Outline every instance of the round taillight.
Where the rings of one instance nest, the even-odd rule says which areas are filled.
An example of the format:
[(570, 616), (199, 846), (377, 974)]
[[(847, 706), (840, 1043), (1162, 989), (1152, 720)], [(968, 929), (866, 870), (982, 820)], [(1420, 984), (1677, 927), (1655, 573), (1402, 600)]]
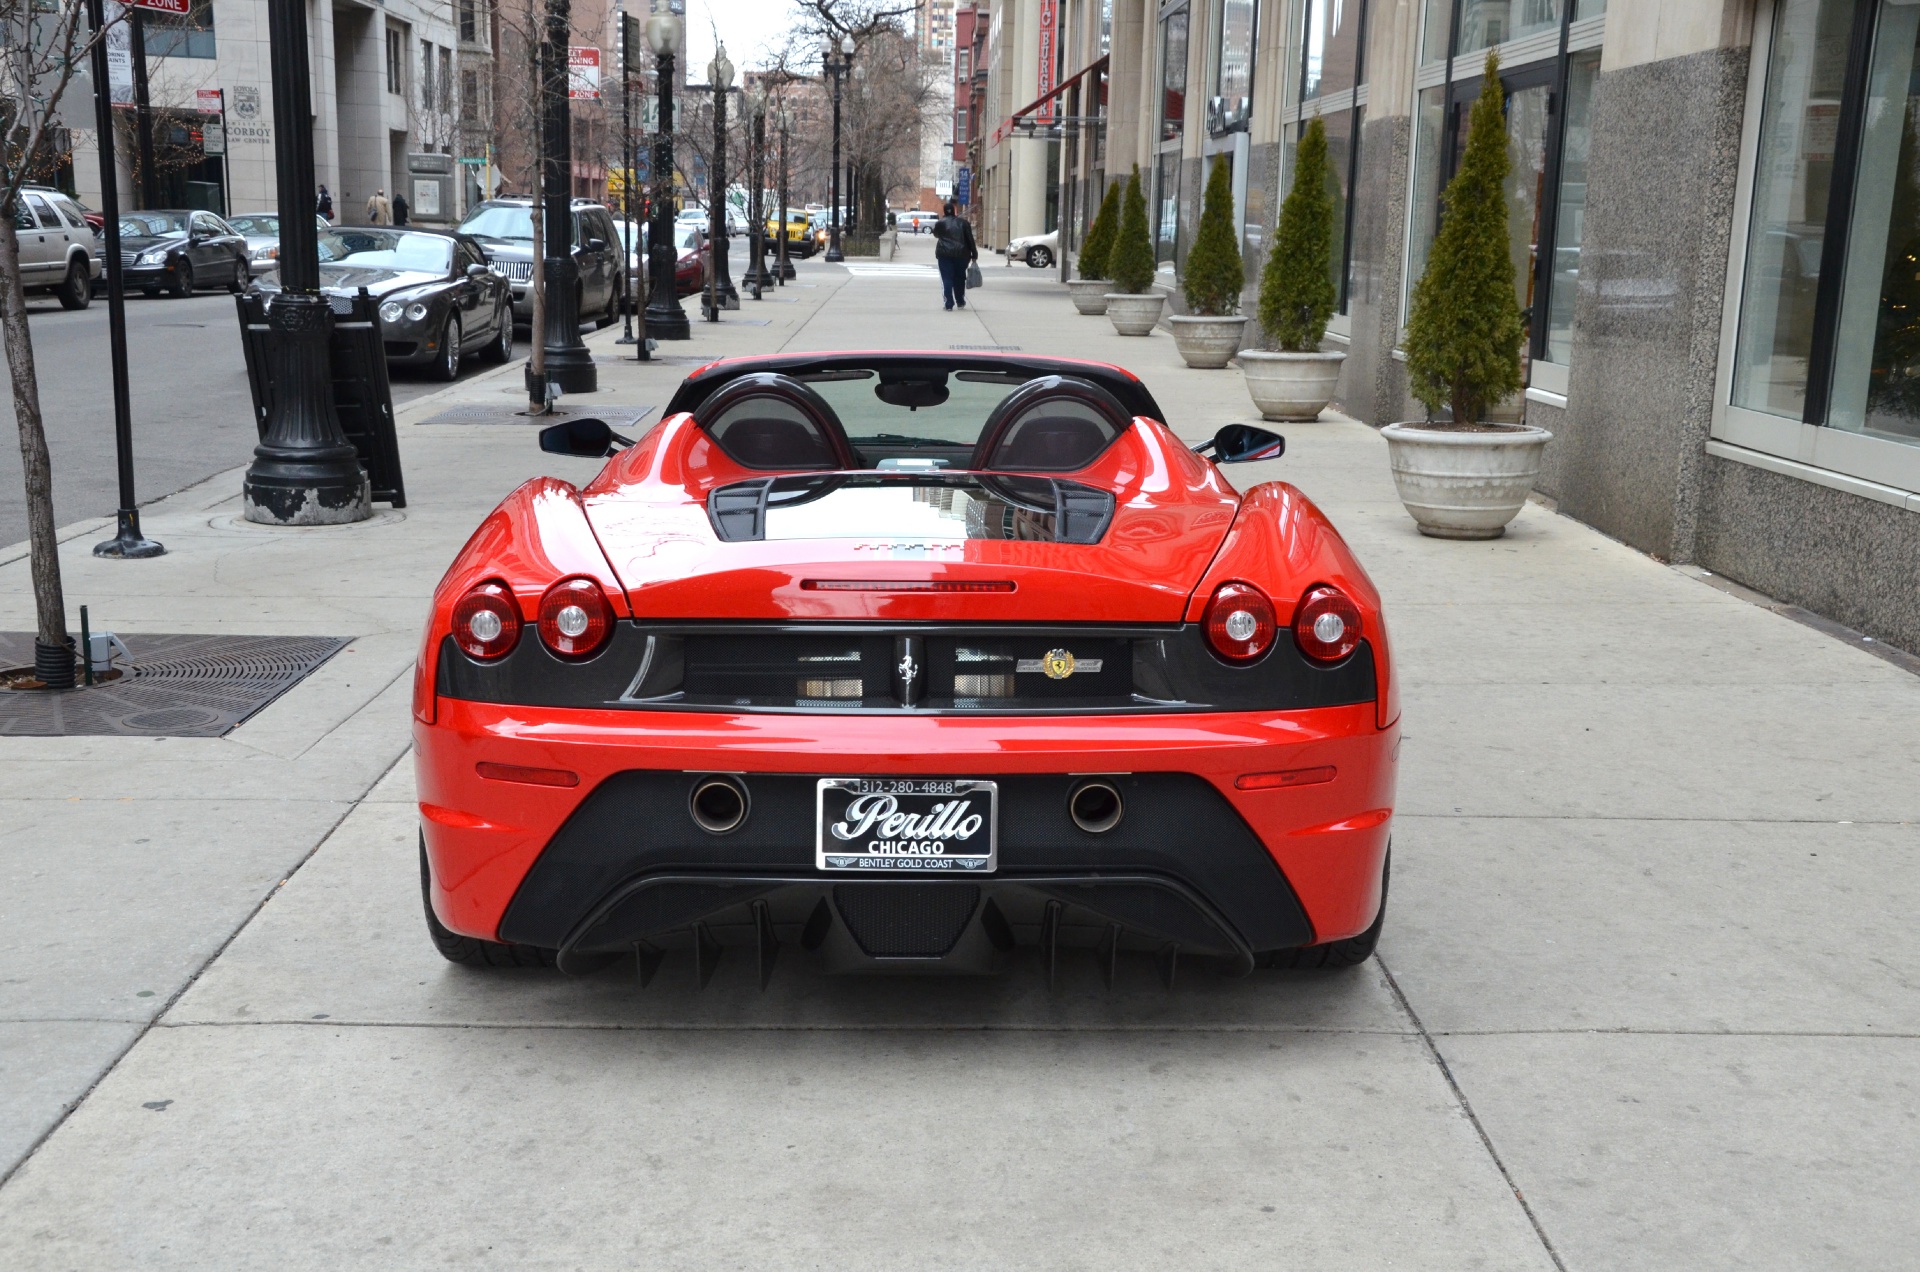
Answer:
[(1274, 608), (1269, 598), (1251, 584), (1229, 581), (1217, 588), (1206, 610), (1204, 626), (1207, 643), (1218, 656), (1232, 663), (1246, 663), (1259, 659), (1272, 647), (1278, 628)]
[(1363, 635), (1361, 614), (1353, 601), (1338, 589), (1330, 585), (1316, 585), (1306, 592), (1295, 611), (1293, 627), (1296, 642), (1302, 653), (1313, 661), (1327, 663), (1340, 661), (1353, 653)]
[(453, 637), (464, 652), (477, 659), (492, 660), (506, 655), (516, 644), (521, 628), (521, 619), (511, 592), (500, 582), (488, 581), (476, 585), (460, 599), (453, 611)]
[(570, 578), (556, 583), (543, 595), (539, 610), (538, 627), (541, 639), (551, 651), (564, 657), (577, 658), (588, 656), (600, 648), (612, 630), (613, 618), (611, 608), (597, 584), (586, 578)]

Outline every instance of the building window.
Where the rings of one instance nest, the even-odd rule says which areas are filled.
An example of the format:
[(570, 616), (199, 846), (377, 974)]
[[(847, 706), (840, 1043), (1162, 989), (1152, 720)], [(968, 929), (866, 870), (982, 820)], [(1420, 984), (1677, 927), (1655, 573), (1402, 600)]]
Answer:
[(1185, 4), (1163, 15), (1161, 22), (1161, 62), (1162, 106), (1159, 138), (1162, 142), (1177, 141), (1181, 138), (1184, 126), (1187, 77), (1189, 12)]
[(1289, 171), (1302, 133), (1314, 117), (1322, 120), (1328, 143), (1330, 193), (1335, 203), (1331, 267), (1340, 313), (1347, 313), (1352, 273), (1352, 192), (1359, 161), (1360, 126), (1364, 119), (1364, 47), (1367, 18), (1366, 0), (1307, 0), (1301, 24), (1291, 38), (1290, 57), (1299, 69), (1300, 96), (1288, 113), (1287, 146)]
[(1215, 135), (1247, 127), (1251, 109), (1256, 31), (1256, 0), (1216, 0), (1214, 79), (1208, 114), (1209, 130)]
[(958, 48), (955, 53), (956, 61), (956, 81), (965, 84), (971, 77), (971, 50), (966, 48)]
[(145, 9), (138, 10), (146, 52), (151, 57), (180, 57), (206, 59), (216, 59), (215, 17), (211, 0), (196, 0), (185, 15)]
[(434, 45), (427, 41), (421, 41), (421, 105), (424, 110), (432, 110), (435, 105), (435, 72)]
[(480, 103), (480, 81), (478, 72), (473, 70), (464, 70), (461, 75), (461, 117), (469, 124), (478, 124), (482, 113)]
[(404, 33), (397, 27), (389, 26), (386, 30), (386, 62), (387, 92), (404, 96), (405, 86)]
[(439, 72), (437, 81), (438, 89), (438, 107), (443, 113), (451, 110), (453, 77), (452, 50), (443, 46), (438, 50)]
[(1181, 156), (1177, 150), (1161, 152), (1158, 157), (1155, 184), (1158, 194), (1155, 210), (1155, 246), (1156, 264), (1175, 262), (1179, 223), (1179, 201)]
[(459, 0), (458, 10), (459, 37), (462, 42), (472, 43), (477, 41), (477, 23), (476, 0)]
[(1431, 85), (1416, 94), (1415, 157), (1404, 301), (1423, 272), (1444, 208), (1444, 190), (1462, 158), (1471, 108), (1481, 89), (1485, 52), (1492, 46), (1532, 36), (1534, 52), (1515, 56), (1500, 68), (1508, 138), (1509, 169), (1506, 191), (1516, 298), (1528, 321), (1527, 359), (1565, 366), (1572, 358), (1572, 324), (1585, 219), (1591, 103), (1599, 66), (1605, 0), (1453, 0), (1427, 0), (1419, 77)]
[(954, 143), (959, 144), (964, 144), (968, 141), (967, 124), (967, 110), (963, 107), (955, 110), (954, 117)]
[(1733, 380), (1733, 405), (1890, 441), (1920, 444), (1920, 153), (1920, 7), (1882, 2), (1872, 23), (1857, 21), (1858, 8), (1874, 0), (1781, 0), (1774, 19), (1756, 166)]

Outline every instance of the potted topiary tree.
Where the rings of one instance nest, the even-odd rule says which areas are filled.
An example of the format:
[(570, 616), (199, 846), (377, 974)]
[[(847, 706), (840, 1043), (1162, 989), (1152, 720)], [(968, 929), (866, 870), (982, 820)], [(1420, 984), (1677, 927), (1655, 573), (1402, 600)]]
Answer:
[(1415, 286), (1409, 315), (1406, 353), (1411, 392), (1429, 411), (1426, 422), (1389, 424), (1384, 430), (1398, 494), (1423, 535), (1477, 540), (1498, 537), (1523, 504), (1540, 469), (1549, 431), (1525, 425), (1488, 422), (1488, 410), (1521, 388), (1520, 346), (1525, 327), (1516, 297), (1504, 185), (1509, 165), (1497, 56), (1488, 53), (1481, 92), (1473, 108), (1460, 167), (1445, 191), (1443, 220), (1423, 275)]
[(1159, 319), (1165, 296), (1152, 288), (1156, 269), (1153, 246), (1148, 235), (1145, 204), (1141, 189), (1139, 171), (1136, 164), (1127, 185), (1113, 249), (1106, 267), (1116, 290), (1106, 293), (1107, 315), (1119, 335), (1148, 336)]
[(1285, 200), (1263, 270), (1258, 302), (1261, 327), (1272, 349), (1240, 351), (1239, 359), (1250, 395), (1265, 420), (1315, 420), (1332, 398), (1344, 358), (1344, 352), (1322, 352), (1319, 347), (1338, 298), (1332, 276), (1333, 194), (1324, 123), (1315, 117), (1303, 133), (1296, 153), (1293, 184)]
[(1098, 211), (1088, 231), (1077, 260), (1078, 278), (1070, 281), (1068, 285), (1075, 308), (1083, 315), (1100, 315), (1106, 312), (1107, 270), (1117, 229), (1121, 188), (1117, 181), (1109, 184)]
[(1214, 157), (1204, 196), (1203, 210), (1181, 282), (1189, 313), (1169, 318), (1177, 349), (1189, 367), (1200, 369), (1223, 369), (1238, 350), (1247, 318), (1236, 313), (1246, 276), (1234, 226), (1230, 167), (1224, 155)]

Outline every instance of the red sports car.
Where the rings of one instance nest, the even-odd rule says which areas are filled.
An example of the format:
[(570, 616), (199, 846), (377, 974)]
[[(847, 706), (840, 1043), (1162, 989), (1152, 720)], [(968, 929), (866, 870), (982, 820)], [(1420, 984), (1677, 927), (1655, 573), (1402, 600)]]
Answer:
[(1060, 947), (1094, 950), (1109, 978), (1122, 950), (1158, 954), (1162, 975), (1195, 958), (1226, 968), (1346, 966), (1372, 953), (1384, 916), (1398, 734), (1396, 689), (1378, 594), (1332, 524), (1295, 486), (1273, 481), (1236, 494), (1216, 465), (1280, 455), (1280, 436), (1240, 424), (1189, 450), (1139, 379), (1111, 365), (1008, 355), (897, 352), (810, 354), (717, 361), (686, 378), (651, 431), (631, 444), (592, 419), (546, 429), (545, 449), (611, 460), (581, 487), (543, 476), (519, 487), (482, 523), (439, 584), (418, 661), (413, 702), (427, 923), (440, 952), (456, 963), (589, 968), (634, 957), (642, 984), (677, 950), (703, 985), (727, 947), (745, 947), (765, 982), (779, 949), (796, 946), (829, 969), (989, 970), (1020, 946), (1039, 946), (1050, 976)]

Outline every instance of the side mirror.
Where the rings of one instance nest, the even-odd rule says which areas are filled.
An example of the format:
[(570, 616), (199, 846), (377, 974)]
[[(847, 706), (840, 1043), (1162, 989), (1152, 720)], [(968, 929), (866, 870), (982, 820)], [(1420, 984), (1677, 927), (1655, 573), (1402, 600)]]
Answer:
[(591, 237), (586, 240), (586, 250), (597, 252), (606, 250), (608, 244), (605, 239), (597, 237)]
[(1211, 451), (1211, 457), (1216, 464), (1238, 463), (1277, 459), (1285, 453), (1285, 440), (1282, 435), (1260, 427), (1242, 424), (1230, 424), (1219, 429), (1214, 438), (1193, 448), (1196, 453), (1205, 454)]
[(468, 278), (478, 278), (486, 276), (490, 272), (487, 266), (476, 263), (470, 263), (466, 268), (465, 273)]
[(606, 422), (597, 418), (585, 417), (565, 421), (543, 428), (539, 434), (539, 444), (543, 452), (587, 458), (603, 458), (614, 454), (619, 446), (632, 446), (632, 439), (614, 433)]

